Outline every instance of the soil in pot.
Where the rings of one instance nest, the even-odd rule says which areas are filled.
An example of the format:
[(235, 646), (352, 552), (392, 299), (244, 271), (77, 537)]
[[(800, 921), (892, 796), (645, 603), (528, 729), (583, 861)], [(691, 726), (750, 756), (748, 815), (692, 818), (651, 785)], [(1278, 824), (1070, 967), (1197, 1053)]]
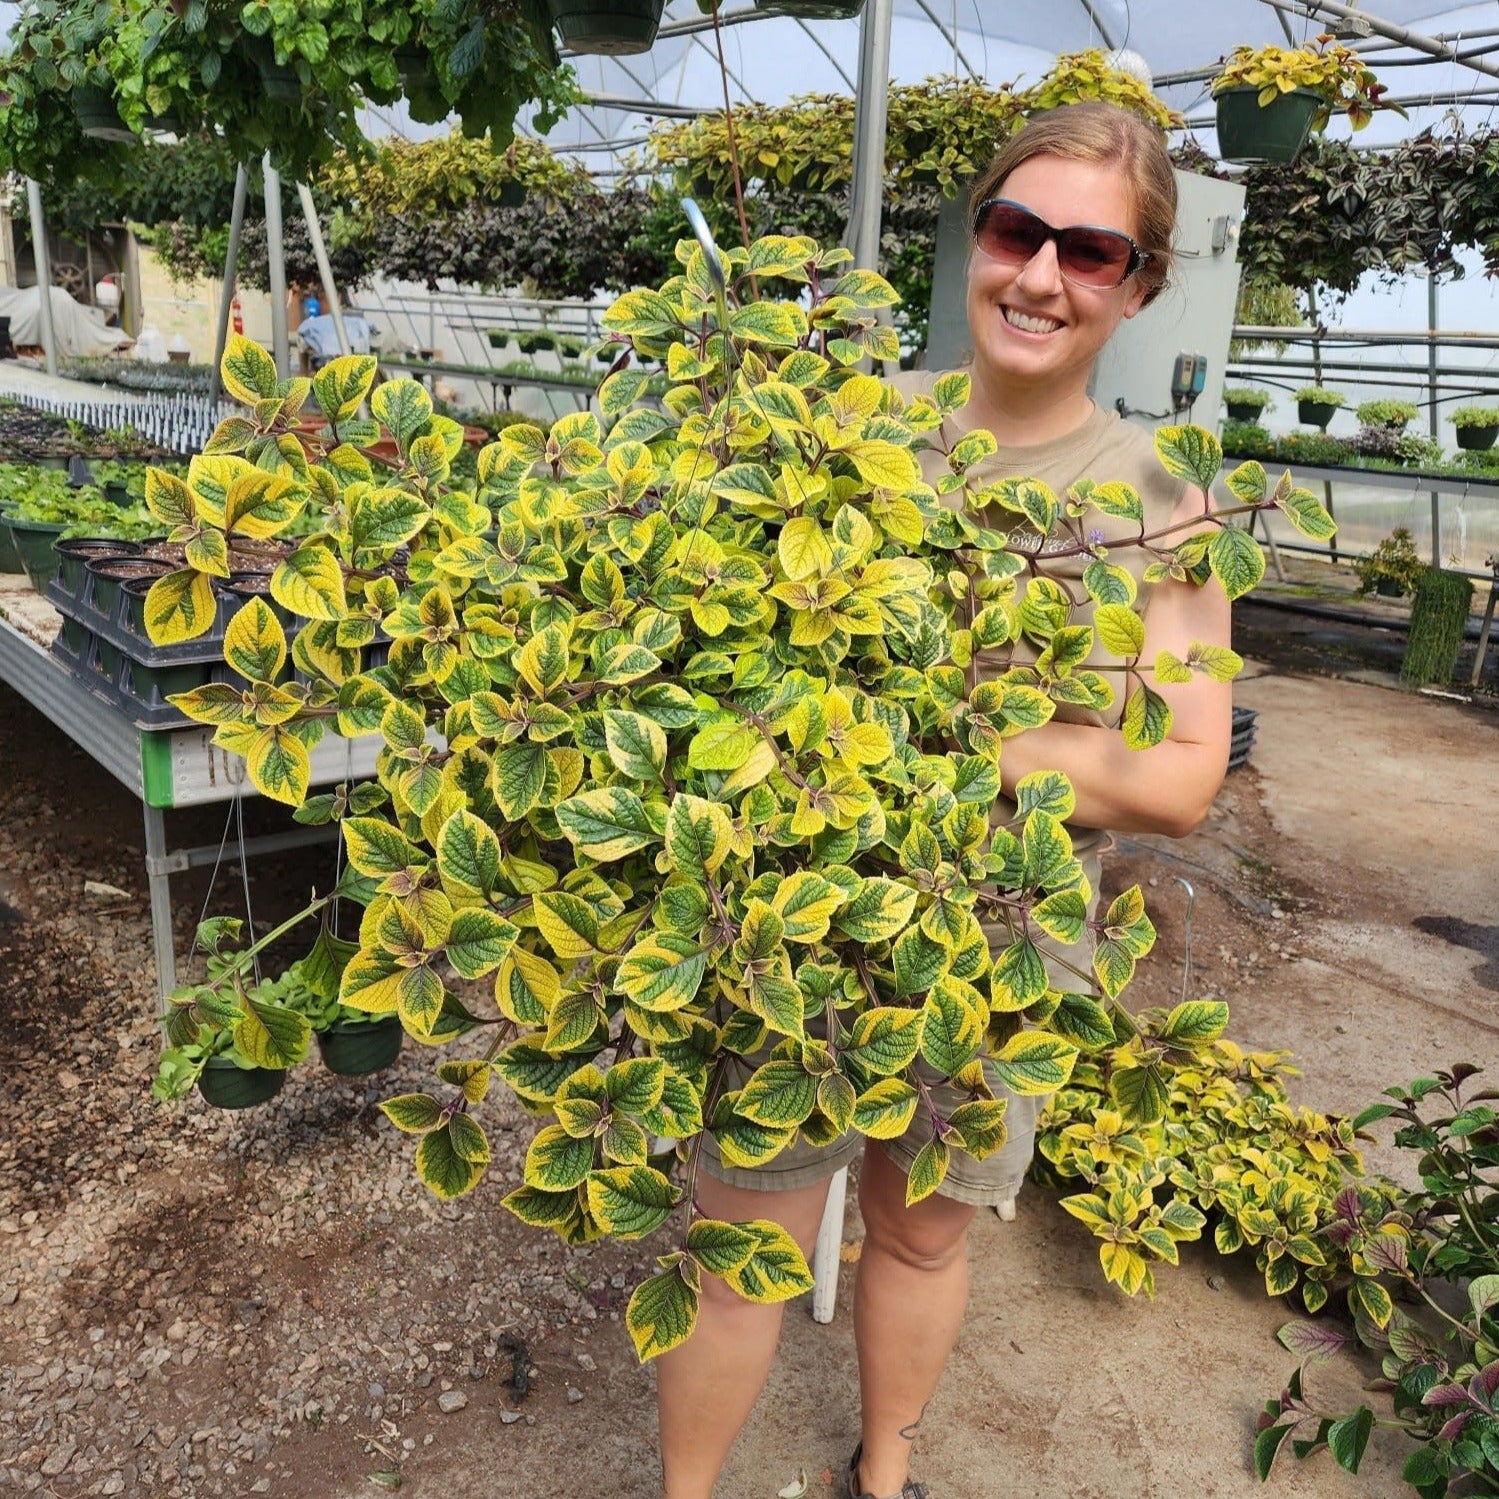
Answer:
[(299, 622), (297, 616), (274, 598), (271, 589), (271, 573), (250, 571), (245, 572), (235, 571), (220, 585), (223, 590), (241, 603), (257, 598), (263, 599), (284, 629), (295, 628)]
[(1469, 451), (1484, 451), (1492, 449), (1499, 438), (1499, 427), (1456, 427), (1456, 436), (1458, 448)]
[(112, 620), (117, 616), (121, 588), (125, 580), (142, 579), (150, 582), (172, 570), (171, 566), (164, 562), (142, 556), (108, 557), (86, 562), (85, 567), (92, 580), (92, 607), (100, 614)]
[(326, 1030), (317, 1032), (317, 1040), (324, 1064), (330, 1072), (343, 1076), (361, 1075), (381, 1070), (392, 1065), (399, 1055), (404, 1038), (404, 1029), (398, 1016), (392, 1015), (375, 1021), (350, 1024), (335, 1023)]
[(237, 1109), (249, 1107), (267, 1101), (280, 1092), (285, 1080), (285, 1071), (259, 1068), (243, 1069), (224, 1057), (210, 1057), (198, 1081), (198, 1091), (210, 1105), (223, 1109)]
[(85, 577), (85, 566), (87, 561), (115, 557), (130, 557), (138, 555), (139, 549), (137, 543), (109, 538), (75, 538), (59, 539), (54, 545), (60, 559), (58, 576), (61, 586), (70, 593), (78, 595)]
[(184, 558), (184, 548), (182, 544), (171, 542), (166, 536), (151, 536), (140, 541), (139, 546), (142, 557), (167, 563), (172, 568), (182, 567)]

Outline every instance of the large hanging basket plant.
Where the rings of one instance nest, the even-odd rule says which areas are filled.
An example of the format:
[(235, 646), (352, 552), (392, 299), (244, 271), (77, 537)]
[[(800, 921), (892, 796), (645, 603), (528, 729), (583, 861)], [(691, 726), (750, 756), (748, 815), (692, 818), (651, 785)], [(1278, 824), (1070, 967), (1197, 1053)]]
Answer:
[(121, 142), (135, 139), (134, 134), (124, 123), (112, 96), (107, 90), (91, 85), (78, 85), (71, 90), (74, 113), (83, 134), (90, 139)]
[(627, 55), (647, 52), (654, 43), (664, 8), (664, 0), (613, 0), (608, 5), (599, 0), (546, 0), (552, 22), (565, 45), (575, 51), (588, 54)]
[(1384, 88), (1359, 54), (1340, 44), (1329, 33), (1318, 37), (1314, 44), (1297, 48), (1239, 46), (1226, 60), (1211, 89), (1218, 102), (1219, 146), (1222, 159), (1250, 163), (1293, 161), (1311, 132), (1321, 133), (1334, 113), (1346, 114), (1354, 130), (1364, 129), (1377, 109), (1390, 108), (1403, 115), (1404, 111), (1384, 101)]

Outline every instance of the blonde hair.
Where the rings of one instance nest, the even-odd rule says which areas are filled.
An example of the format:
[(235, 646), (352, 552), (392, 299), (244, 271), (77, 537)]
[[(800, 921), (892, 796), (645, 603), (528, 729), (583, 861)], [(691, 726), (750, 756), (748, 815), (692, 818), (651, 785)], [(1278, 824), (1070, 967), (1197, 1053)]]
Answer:
[(970, 219), (982, 202), (1002, 194), (1003, 184), (1016, 169), (1029, 160), (1045, 156), (1118, 168), (1125, 180), (1133, 214), (1133, 239), (1150, 257), (1137, 273), (1146, 290), (1147, 305), (1163, 291), (1171, 269), (1178, 197), (1172, 165), (1161, 132), (1138, 115), (1104, 102), (1086, 102), (1053, 108), (1031, 120), (1005, 144), (975, 184), (970, 200)]

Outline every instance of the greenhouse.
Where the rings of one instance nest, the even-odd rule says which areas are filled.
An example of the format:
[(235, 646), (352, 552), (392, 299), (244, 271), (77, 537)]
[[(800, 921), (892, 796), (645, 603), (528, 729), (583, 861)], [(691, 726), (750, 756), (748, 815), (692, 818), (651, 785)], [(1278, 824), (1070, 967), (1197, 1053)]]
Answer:
[(251, 0), (28, 0), (0, 6), (0, 1048), (9, 1105), (0, 1156), (0, 1493), (55, 1495), (617, 1494), (642, 1499), (983, 1499), (994, 1494), (1499, 1496), (1499, 869), (1493, 777), (1499, 762), (1499, 6), (1446, 0), (1010, 0)]

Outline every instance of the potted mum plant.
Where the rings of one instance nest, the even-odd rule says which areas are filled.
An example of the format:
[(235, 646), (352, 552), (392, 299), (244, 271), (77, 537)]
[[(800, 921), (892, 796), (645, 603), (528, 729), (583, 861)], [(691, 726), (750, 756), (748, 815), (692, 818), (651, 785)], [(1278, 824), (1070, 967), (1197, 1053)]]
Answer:
[[(310, 751), (328, 730), (380, 740), (376, 778), (304, 814), (339, 824), (350, 872), (303, 916), (348, 897), (366, 906), (353, 954), (332, 953), (343, 1006), (399, 1019), (423, 1043), (456, 1046), (429, 1089), (385, 1101), (393, 1125), (418, 1137), (416, 1171), (444, 1199), (473, 1189), (491, 1160), (482, 1114), (491, 1087), (508, 1087), (543, 1121), (506, 1207), (569, 1241), (643, 1237), (679, 1213), (675, 1243), (631, 1299), (625, 1322), (643, 1359), (690, 1335), (705, 1274), (752, 1301), (782, 1301), (811, 1285), (801, 1251), (774, 1223), (705, 1220), (692, 1192), (703, 1134), (733, 1163), (766, 1161), (799, 1138), (900, 1133), (934, 1074), (955, 1079), (964, 1097), (911, 1170), (911, 1201), (937, 1190), (955, 1149), (984, 1157), (1003, 1143), (1005, 1105), (990, 1092), (981, 1052), (1017, 1094), (1054, 1092), (1084, 1049), (1109, 1052), (1123, 1118), (1158, 1117), (1167, 1077), (1222, 1032), (1225, 1006), (1196, 1001), (1136, 1016), (1118, 998), (1154, 936), (1138, 888), (1116, 897), (1092, 924), (1065, 824), (1075, 802), (1064, 776), (1025, 777), (1009, 824), (991, 827), (1003, 742), (1069, 703), (1111, 704), (1124, 681), (1120, 737), (1142, 751), (1163, 741), (1171, 716), (1157, 681), (1233, 677), (1239, 658), (1202, 644), (1144, 659), (1145, 633), (1125, 575), (1094, 549), (1141, 544), (1142, 504), (1125, 485), (1079, 483), (1064, 501), (1033, 481), (982, 482), (992, 436), (970, 432), (949, 446), (942, 423), (968, 399), (969, 377), (953, 373), (911, 401), (855, 366), (899, 357), (888, 282), (806, 237), (767, 236), (746, 249), (677, 245), (678, 275), (620, 297), (601, 320), (621, 351), (592, 411), (508, 427), (479, 454), (475, 482), (452, 477), (462, 430), (409, 378), (374, 386), (373, 358), (335, 358), (308, 382), (282, 381), (266, 351), (236, 336), (224, 356), (225, 390), (244, 407), (184, 480), (153, 471), (147, 503), (192, 549), (147, 595), (147, 628), (161, 641), (199, 636), (229, 539), (248, 532), (280, 547), (271, 595), (303, 621), (291, 643), (266, 602), (251, 599), (226, 626), (224, 654), (247, 685), (212, 684), (174, 697), (273, 799), (309, 809)], [(1150, 534), (1155, 567), (1240, 597), (1264, 574), (1258, 543), (1231, 518), (1274, 504), (1310, 537), (1325, 540), (1332, 522), (1310, 493), (1245, 463), (1205, 535)], [(1218, 478), (1223, 453), (1210, 432), (1162, 428), (1155, 445), (1166, 471), (1202, 486)], [(240, 1021), (246, 967), (280, 929), (239, 954), (184, 1003)], [(961, 663), (1009, 644), (1022, 630), (1044, 653), (974, 686)], [(1069, 593), (1046, 574), (1085, 553), (1097, 624), (1070, 624)], [(1049, 990), (1036, 935), (1077, 947), (1078, 992)], [(1043, 552), (984, 522), (992, 505), (1060, 546)], [(302, 446), (306, 470), (257, 466), (290, 435)], [(980, 919), (990, 911), (1013, 923), (1014, 940), (991, 956)], [(388, 433), (398, 457), (377, 483), (363, 451)], [(660, 1136), (679, 1142), (680, 1186), (649, 1153)], [(928, 445), (944, 458), (940, 498), (916, 459)], [(663, 363), (668, 390), (653, 400), (638, 356)], [(327, 429), (292, 426), (303, 400), (316, 400)], [(379, 629), (393, 642), (383, 665), (361, 657)], [(1095, 638), (1123, 671), (1089, 668)]]
[(1347, 115), (1354, 130), (1365, 128), (1377, 108), (1400, 108), (1382, 101), (1385, 89), (1360, 55), (1327, 33), (1318, 37), (1312, 45), (1295, 48), (1238, 46), (1226, 59), (1211, 88), (1217, 103), (1217, 128), (1222, 158), (1242, 162), (1288, 162), (1294, 160), (1310, 133), (1323, 130), (1334, 112)]
[(1225, 388), (1222, 398), (1231, 420), (1248, 423), (1258, 423), (1263, 411), (1272, 404), (1272, 397), (1268, 392), (1252, 388)]
[(1451, 419), (1453, 423), (1459, 448), (1470, 451), (1483, 451), (1493, 448), (1499, 435), (1499, 407), (1464, 406), (1454, 410)]
[(1298, 407), (1298, 420), (1304, 424), (1325, 429), (1337, 411), (1348, 404), (1345, 394), (1333, 389), (1316, 386), (1299, 388), (1294, 394)]

